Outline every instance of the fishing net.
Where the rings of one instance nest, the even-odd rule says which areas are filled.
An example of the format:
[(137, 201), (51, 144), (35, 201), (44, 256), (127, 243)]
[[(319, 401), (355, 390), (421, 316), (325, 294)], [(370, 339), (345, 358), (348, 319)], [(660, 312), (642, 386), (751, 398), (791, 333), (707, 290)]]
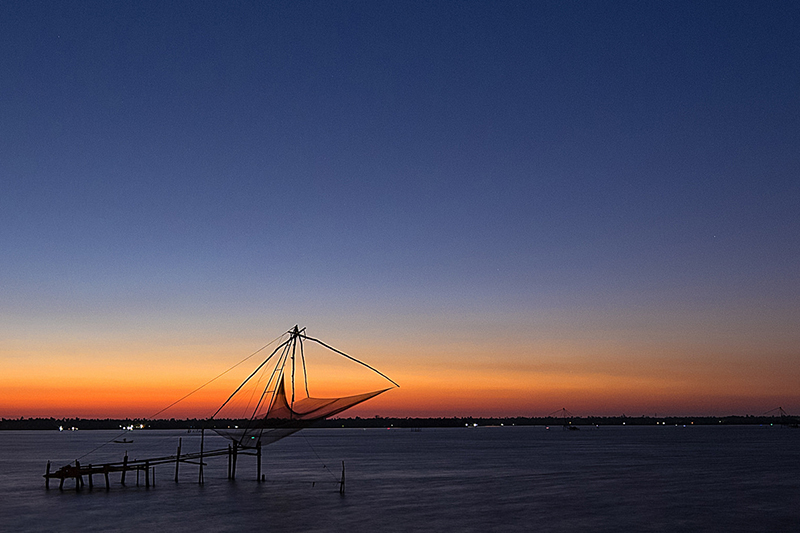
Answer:
[[(312, 341), (371, 370), (397, 386), (394, 381), (370, 366), (316, 339), (306, 336), (304, 332), (296, 327), (289, 332), (289, 338), (278, 346), (234, 392), (218, 410), (214, 417), (231, 405), (243, 404), (245, 409), (251, 410), (251, 415), (239, 425), (232, 428), (213, 429), (216, 433), (232, 441), (240, 447), (254, 447), (275, 442), (313, 424), (317, 421), (333, 416), (391, 389), (391, 387), (355, 395), (327, 398), (317, 398), (309, 395), (303, 345), (303, 341)], [(302, 367), (306, 396), (295, 400), (295, 375), (298, 362)], [(289, 378), (292, 393), (290, 398), (286, 392), (286, 382)], [(274, 365), (267, 365), (272, 360)]]

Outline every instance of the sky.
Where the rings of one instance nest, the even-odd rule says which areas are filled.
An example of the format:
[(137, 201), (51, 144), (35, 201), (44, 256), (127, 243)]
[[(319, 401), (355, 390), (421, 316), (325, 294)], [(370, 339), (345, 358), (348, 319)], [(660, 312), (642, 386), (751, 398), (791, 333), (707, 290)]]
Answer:
[[(0, 5), (0, 417), (147, 417), (213, 378), (298, 324), (314, 336), (381, 370), (401, 385), (345, 414), (364, 416), (543, 416), (564, 407), (578, 416), (760, 414), (777, 407), (800, 412), (800, 3), (775, 1), (553, 2), (342, 1), (328, 2), (38, 2), (1, 0)], [(387, 385), (379, 376), (321, 357), (309, 362), (311, 395), (360, 393)], [(208, 417), (257, 361), (255, 356), (160, 417)]]

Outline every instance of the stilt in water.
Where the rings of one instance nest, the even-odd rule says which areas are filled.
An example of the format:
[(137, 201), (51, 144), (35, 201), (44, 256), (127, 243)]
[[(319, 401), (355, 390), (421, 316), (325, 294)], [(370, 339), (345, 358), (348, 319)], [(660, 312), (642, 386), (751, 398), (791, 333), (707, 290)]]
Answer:
[(145, 461), (144, 470), (145, 468), (145, 484), (146, 488), (150, 488), (150, 470), (149, 461)]
[(88, 468), (89, 470), (87, 475), (89, 484), (89, 490), (93, 490), (93, 482), (92, 469), (92, 465), (90, 464), (89, 463)]
[(203, 471), (203, 462), (204, 440), (204, 428), (202, 428), (201, 431), (200, 458), (199, 465), (199, 477), (198, 481), (201, 486), (204, 482)]
[(262, 466), (262, 448), (260, 440), (259, 440), (256, 446), (257, 452), (257, 481), (260, 483), (262, 480), (261, 468)]
[(51, 462), (47, 460), (46, 473), (45, 477), (46, 479), (46, 489), (49, 490), (50, 477), (49, 476), (51, 468)]
[(345, 493), (345, 464), (343, 460), (342, 462), (342, 474), (340, 484), (340, 491), (339, 489), (340, 494), (344, 495)]
[(232, 465), (231, 474), (231, 479), (235, 479), (237, 462), (238, 444), (239, 443), (234, 442), (233, 447)]
[(182, 438), (179, 438), (179, 442), (177, 450), (176, 458), (175, 471), (174, 481), (177, 483), (178, 482), (178, 478), (180, 459), (181, 452)]
[(107, 491), (110, 489), (109, 480), (109, 465), (105, 464), (103, 468), (104, 469), (105, 487)]
[(229, 444), (227, 448), (228, 453), (227, 454), (227, 479), (231, 479), (232, 457), (232, 446)]
[(80, 489), (83, 485), (83, 481), (82, 477), (80, 473), (80, 464), (78, 460), (74, 461), (76, 462), (75, 473), (76, 491), (79, 491)]
[(121, 485), (125, 487), (125, 481), (127, 469), (128, 457), (127, 452), (126, 450), (125, 455), (123, 461), (123, 466), (121, 476)]

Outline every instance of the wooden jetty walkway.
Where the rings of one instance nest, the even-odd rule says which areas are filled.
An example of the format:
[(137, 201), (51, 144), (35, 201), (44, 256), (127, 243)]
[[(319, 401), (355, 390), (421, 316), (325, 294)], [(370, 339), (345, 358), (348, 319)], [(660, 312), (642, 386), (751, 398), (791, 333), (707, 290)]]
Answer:
[(206, 451), (202, 449), (198, 452), (181, 454), (182, 439), (180, 438), (176, 455), (142, 459), (130, 460), (126, 452), (123, 461), (98, 464), (92, 464), (82, 465), (78, 460), (51, 472), (51, 462), (47, 462), (46, 473), (44, 474), (46, 489), (50, 489), (50, 479), (59, 479), (59, 489), (63, 491), (65, 480), (74, 479), (76, 492), (85, 486), (84, 475), (88, 481), (88, 489), (94, 489), (93, 475), (103, 475), (105, 489), (109, 490), (110, 486), (109, 475), (113, 473), (121, 473), (120, 484), (126, 486), (126, 473), (136, 471), (136, 487), (140, 482), (140, 473), (144, 472), (144, 483), (147, 488), (155, 485), (155, 466), (161, 465), (175, 464), (174, 481), (178, 483), (180, 463), (194, 464), (199, 466), (198, 482), (203, 485), (204, 481), (203, 467), (207, 465), (205, 458), (228, 455), (228, 464), (227, 475), (228, 479), (235, 479), (236, 473), (237, 459), (239, 455), (253, 455), (257, 457), (257, 481), (264, 481), (261, 472), (261, 447), (260, 443), (254, 448), (244, 448), (237, 445), (230, 445), (226, 448)]

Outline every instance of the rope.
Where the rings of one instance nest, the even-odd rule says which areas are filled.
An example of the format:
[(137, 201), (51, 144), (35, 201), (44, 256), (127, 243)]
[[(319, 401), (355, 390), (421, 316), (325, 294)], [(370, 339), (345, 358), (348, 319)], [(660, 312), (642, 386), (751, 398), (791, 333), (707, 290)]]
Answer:
[(304, 380), (306, 395), (306, 397), (310, 397), (308, 386), (308, 380), (306, 367), (306, 363), (304, 355), (303, 345), (303, 341), (302, 337), (299, 337), (300, 343), (300, 355), (303, 366)]
[[(282, 334), (275, 339), (271, 341), (212, 379), (200, 386), (190, 392), (147, 418), (148, 419), (152, 419), (210, 384), (262, 351), (280, 339), (285, 334)], [(116, 440), (121, 436), (126, 434), (130, 431), (126, 429), (126, 430), (81, 456), (76, 459), (78, 461), (102, 448)]]
[(151, 419), (172, 407), (216, 380), (262, 351), (281, 338), (283, 334), (269, 343), (263, 346), (245, 358), (215, 377), (182, 397), (149, 417), (147, 418)]
[(369, 365), (337, 349), (329, 345), (318, 339), (302, 334), (302, 338), (313, 341), (351, 360), (371, 370), (384, 378), (390, 382), (394, 385), (399, 388), (399, 384), (381, 372)]
[[(209, 419), (213, 419), (222, 409), (245, 384), (271, 359), (280, 348), (290, 341), (287, 340), (276, 348), (242, 383), (240, 385), (219, 408)], [(252, 354), (251, 357), (256, 354)], [(257, 351), (261, 351), (262, 349)]]
[(322, 463), (323, 469), (327, 471), (333, 478), (338, 484), (339, 480), (333, 472), (324, 464), (324, 460), (322, 459), (308, 440), (304, 433), (302, 436), (309, 447), (315, 455), (320, 462)]

